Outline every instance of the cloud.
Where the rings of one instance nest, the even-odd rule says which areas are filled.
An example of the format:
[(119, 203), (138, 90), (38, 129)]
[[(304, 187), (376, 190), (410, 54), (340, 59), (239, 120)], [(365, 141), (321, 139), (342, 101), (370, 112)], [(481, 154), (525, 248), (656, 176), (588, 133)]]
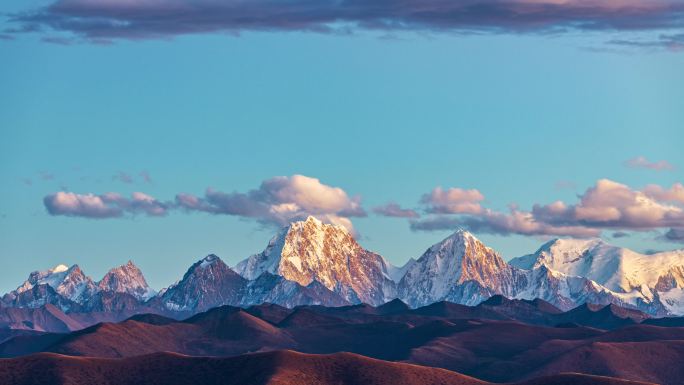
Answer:
[(176, 203), (178, 207), (189, 211), (197, 211), (257, 219), (261, 224), (283, 226), (294, 220), (299, 220), (311, 215), (326, 222), (342, 225), (353, 232), (350, 217), (363, 217), (367, 215), (360, 203), (360, 197), (349, 197), (343, 189), (323, 184), (318, 179), (300, 175), (294, 175), (290, 177), (280, 176), (268, 179), (262, 182), (259, 188), (244, 193), (238, 192), (227, 193), (208, 188), (203, 197), (183, 193), (176, 196)]
[(141, 171), (139, 174), (139, 175), (143, 180), (146, 183), (152, 183), (152, 179), (148, 171)]
[(379, 215), (389, 217), (414, 218), (421, 216), (415, 210), (402, 208), (396, 203), (391, 202), (385, 205), (373, 208), (373, 212)]
[(43, 198), (44, 205), (50, 215), (59, 216), (57, 215), (66, 216), (99, 219), (123, 217), (126, 214), (142, 214), (150, 216), (163, 216), (167, 214), (168, 210), (168, 204), (163, 203), (148, 195), (140, 192), (134, 192), (130, 198), (126, 198), (119, 194), (110, 192), (100, 195), (90, 194), (79, 194), (61, 191), (50, 195)]
[(664, 160), (652, 162), (643, 156), (638, 156), (624, 162), (624, 166), (631, 168), (638, 168), (649, 169), (659, 171), (663, 171), (665, 170), (670, 171), (674, 169), (674, 166), (668, 162)]
[(476, 214), (481, 212), (482, 208), (479, 202), (484, 201), (484, 196), (480, 191), (473, 189), (450, 188), (446, 191), (440, 187), (435, 187), (430, 193), (423, 196), (420, 202), (427, 205), (426, 211), (429, 213), (440, 214)]
[(637, 39), (615, 39), (608, 42), (610, 44), (628, 47), (644, 48), (663, 49), (674, 51), (680, 51), (684, 50), (684, 33), (677, 33), (675, 34), (661, 34), (656, 38), (635, 40)]
[(629, 233), (621, 231), (617, 231), (619, 232), (614, 232), (612, 235), (613, 238), (622, 238), (629, 237), (630, 235)]
[(632, 189), (625, 185), (604, 178), (579, 196), (579, 201), (573, 205), (558, 201), (545, 205), (535, 204), (530, 211), (521, 210), (516, 206), (511, 206), (508, 212), (500, 212), (485, 208), (470, 212), (454, 210), (432, 210), (436, 215), (420, 220), (414, 220), (410, 222), (411, 229), (418, 231), (427, 231), (451, 229), (463, 227), (475, 232), (503, 235), (515, 234), (528, 235), (545, 235), (582, 237), (599, 236), (602, 230), (612, 229), (617, 230), (648, 231), (661, 228), (684, 228), (684, 210), (681, 206), (684, 201), (684, 187), (679, 182), (668, 189), (655, 185), (649, 185), (642, 191)]
[(667, 189), (657, 185), (647, 185), (644, 189), (644, 193), (648, 196), (654, 199), (659, 201), (670, 202), (675, 202), (684, 203), (684, 186), (680, 183), (675, 183), (671, 188)]
[(73, 45), (76, 41), (74, 39), (61, 37), (51, 36), (41, 37), (41, 41), (45, 43), (64, 46), (69, 46)]
[(40, 172), (39, 175), (42, 180), (46, 180), (46, 181), (50, 180), (54, 180), (55, 176), (54, 174), (46, 172)]
[(570, 224), (596, 228), (608, 228), (642, 230), (650, 230), (656, 228), (674, 226), (684, 223), (684, 210), (680, 207), (651, 197), (642, 191), (634, 190), (625, 185), (606, 179), (602, 179), (580, 196), (580, 202), (574, 205), (566, 205), (561, 202), (546, 206), (535, 205), (532, 211), (536, 219), (554, 224)]
[(530, 212), (520, 211), (515, 208), (511, 208), (509, 213), (504, 213), (485, 209), (480, 215), (455, 217), (438, 216), (420, 221), (411, 221), (410, 228), (415, 231), (453, 230), (459, 228), (465, 228), (475, 233), (484, 234), (491, 234), (507, 236), (512, 234), (527, 235), (544, 235), (586, 237), (592, 237), (600, 235), (600, 230), (588, 228), (581, 226), (557, 226), (537, 221)]
[(567, 180), (560, 180), (555, 183), (554, 186), (556, 190), (571, 190), (576, 188), (577, 186), (575, 182)]
[(664, 30), (681, 28), (684, 11), (684, 4), (678, 0), (661, 0), (645, 2), (638, 0), (470, 0), (384, 0), (374, 1), (352, 0), (290, 0), (280, 1), (260, 0), (238, 1), (194, 0), (59, 0), (35, 11), (12, 15), (11, 21), (19, 26), (4, 33), (44, 30), (65, 31), (90, 40), (163, 38), (178, 35), (204, 33), (227, 33), (238, 34), (243, 31), (311, 31), (323, 33), (345, 33), (359, 29), (384, 31), (405, 30), (471, 32), (553, 32), (573, 30), (611, 30), (624, 31), (647, 30)]
[(661, 239), (666, 241), (673, 242), (684, 243), (684, 228), (670, 228), (667, 232), (662, 235)]
[(121, 181), (122, 183), (131, 184), (133, 183), (133, 177), (130, 175), (122, 171), (119, 171), (118, 174), (113, 176), (112, 179)]

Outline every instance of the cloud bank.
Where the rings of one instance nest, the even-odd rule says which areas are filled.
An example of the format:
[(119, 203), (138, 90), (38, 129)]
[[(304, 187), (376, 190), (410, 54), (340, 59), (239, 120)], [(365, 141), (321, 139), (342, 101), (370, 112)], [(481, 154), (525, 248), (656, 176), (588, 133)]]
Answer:
[(294, 220), (299, 220), (311, 215), (330, 223), (342, 225), (353, 231), (350, 217), (362, 217), (368, 215), (361, 206), (359, 197), (350, 197), (343, 189), (322, 184), (318, 179), (300, 175), (294, 175), (290, 177), (280, 176), (264, 180), (259, 188), (243, 193), (238, 192), (226, 193), (209, 188), (202, 197), (189, 194), (177, 194), (176, 199), (177, 206), (188, 211), (199, 211), (214, 214), (230, 215), (255, 219), (264, 224), (283, 226)]
[[(422, 202), (427, 204), (425, 212), (438, 214), (421, 220), (410, 221), (411, 229), (418, 231), (450, 230), (461, 226), (474, 232), (507, 235), (513, 234), (588, 237), (600, 235), (601, 231), (609, 229), (617, 230), (648, 231), (663, 228), (684, 228), (684, 186), (678, 183), (667, 189), (657, 185), (650, 185), (641, 190), (635, 190), (625, 185), (606, 179), (602, 179), (578, 197), (579, 201), (573, 204), (558, 201), (548, 204), (535, 204), (530, 211), (524, 211), (515, 206), (511, 206), (508, 212), (500, 212), (479, 206), (479, 210), (436, 210), (432, 199), (425, 198), (433, 196), (435, 191), (423, 197)], [(464, 191), (459, 189), (449, 189), (453, 191)]]
[(43, 200), (44, 205), (50, 215), (58, 215), (99, 219), (122, 217), (126, 214), (141, 214), (149, 216), (165, 216), (170, 206), (157, 200), (149, 195), (139, 192), (134, 192), (129, 199), (119, 194), (111, 192), (99, 195), (91, 194), (78, 194), (70, 192), (58, 192), (47, 196)]
[(128, 215), (144, 214), (150, 216), (163, 216), (173, 209), (185, 212), (202, 212), (217, 215), (227, 215), (253, 219), (265, 225), (285, 226), (292, 221), (303, 219), (311, 214), (326, 222), (341, 225), (354, 232), (350, 217), (362, 217), (367, 215), (360, 202), (360, 197), (350, 197), (343, 189), (321, 183), (318, 179), (300, 175), (294, 175), (289, 177), (283, 176), (274, 177), (263, 181), (258, 188), (245, 192), (224, 192), (209, 188), (200, 196), (184, 193), (177, 194), (174, 202), (161, 202), (150, 196), (139, 192), (133, 193), (131, 198), (126, 198), (117, 193), (93, 194), (79, 194), (68, 192), (59, 192), (45, 196), (43, 203), (49, 214), (100, 219), (122, 217)]
[(178, 35), (202, 33), (239, 33), (243, 31), (310, 31), (324, 33), (346, 33), (356, 30), (403, 30), (477, 32), (552, 32), (572, 30), (612, 30), (620, 31), (681, 29), (684, 18), (684, 3), (680, 0), (655, 0), (651, 1), (629, 0), (419, 0), (282, 0), (219, 1), (213, 0), (57, 0), (49, 6), (30, 12), (14, 15), (11, 20), (20, 26), (5, 33), (51, 29), (68, 32), (90, 40), (164, 38)]
[(445, 214), (477, 214), (483, 211), (480, 202), (484, 199), (484, 195), (479, 191), (475, 189), (471, 189), (451, 188), (444, 191), (441, 187), (437, 187), (429, 193), (423, 196), (420, 202), (427, 205), (426, 210), (428, 213)]
[[(437, 187), (420, 197), (420, 210), (405, 208), (393, 202), (371, 209), (378, 216), (406, 218), (413, 231), (438, 231), (465, 228), (475, 233), (502, 235), (596, 237), (609, 230), (615, 238), (627, 236), (632, 232), (647, 231), (661, 231), (658, 239), (670, 242), (682, 242), (684, 230), (684, 185), (677, 183), (667, 187), (651, 184), (639, 190), (608, 179), (601, 179), (577, 197), (575, 202), (556, 201), (548, 204), (535, 204), (527, 211), (513, 204), (501, 212), (485, 206), (485, 195), (477, 189), (449, 188)], [(356, 233), (351, 219), (367, 216), (359, 196), (351, 196), (341, 188), (322, 183), (319, 179), (302, 175), (272, 177), (265, 180), (256, 188), (242, 192), (224, 192), (209, 187), (202, 196), (179, 192), (171, 202), (165, 202), (138, 191), (128, 197), (112, 192), (101, 194), (80, 194), (62, 191), (46, 196), (42, 202), (50, 215), (104, 219), (139, 215), (162, 217), (173, 211), (184, 213), (207, 213), (213, 215), (224, 215), (253, 220), (262, 225), (280, 227), (312, 215), (326, 222), (341, 225)]]
[(373, 208), (373, 212), (381, 216), (389, 217), (408, 218), (417, 218), (420, 216), (418, 212), (412, 209), (406, 209), (402, 208), (399, 204), (392, 202), (385, 205)]

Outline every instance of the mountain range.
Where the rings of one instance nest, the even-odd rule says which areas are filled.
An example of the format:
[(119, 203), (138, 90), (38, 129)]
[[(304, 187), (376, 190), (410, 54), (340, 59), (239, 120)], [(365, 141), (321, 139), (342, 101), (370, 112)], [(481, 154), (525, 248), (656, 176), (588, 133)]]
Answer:
[(111, 270), (99, 281), (94, 281), (77, 266), (59, 265), (49, 270), (32, 272), (26, 282), (0, 299), (0, 324), (13, 329), (52, 331), (74, 330), (104, 321), (119, 321), (139, 313), (152, 313), (179, 319), (222, 305), (245, 307), (269, 303), (291, 308), (304, 305), (344, 306), (364, 303), (377, 306), (399, 298), (412, 309), (443, 301), (472, 306), (498, 295), (511, 299), (528, 300), (541, 299), (562, 311), (567, 311), (584, 304), (608, 305), (637, 310), (654, 317), (684, 315), (684, 249), (647, 255), (610, 245), (600, 240), (557, 239), (544, 244), (534, 253), (507, 261), (467, 231), (459, 230), (400, 267), (393, 266), (381, 255), (364, 249), (344, 227), (323, 223), (311, 216), (303, 221), (294, 222), (277, 233), (262, 252), (251, 256), (231, 268), (215, 255), (210, 255), (194, 263), (179, 281), (157, 292), (150, 288), (140, 270), (131, 262)]
[[(684, 374), (684, 328), (649, 325), (644, 313), (611, 305), (604, 306), (586, 305), (564, 312), (543, 300), (513, 300), (497, 295), (474, 307), (442, 301), (414, 309), (397, 299), (376, 307), (365, 304), (331, 307), (317, 305), (301, 306), (291, 309), (270, 303), (245, 307), (221, 306), (178, 320), (154, 314), (139, 314), (118, 323), (103, 322), (71, 333), (22, 332), (0, 343), (0, 383), (113, 384), (146, 383), (212, 383), (325, 384), (394, 383), (392, 377), (397, 376), (412, 384), (460, 384), (517, 383), (546, 385), (573, 384), (632, 384), (628, 380), (664, 385), (680, 385)], [(418, 378), (402, 370), (420, 372)]]

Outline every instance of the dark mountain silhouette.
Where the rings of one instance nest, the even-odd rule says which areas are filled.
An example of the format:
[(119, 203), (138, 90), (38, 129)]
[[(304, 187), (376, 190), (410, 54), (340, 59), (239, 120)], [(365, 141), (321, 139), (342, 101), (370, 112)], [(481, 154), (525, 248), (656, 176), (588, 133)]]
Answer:
[[(684, 359), (684, 353), (679, 344), (684, 342), (684, 328), (636, 324), (631, 318), (619, 318), (620, 310), (611, 306), (599, 308), (582, 307), (562, 314), (538, 301), (513, 301), (497, 297), (478, 306), (470, 307), (443, 302), (412, 310), (396, 301), (377, 307), (358, 305), (330, 308), (319, 306), (302, 306), (292, 310), (276, 305), (258, 305), (246, 309), (229, 306), (218, 307), (181, 321), (153, 314), (137, 315), (119, 323), (101, 323), (76, 332), (11, 335), (0, 345), (0, 357), (14, 357), (41, 352), (49, 352), (78, 356), (118, 358), (152, 354), (165, 351), (194, 356), (231, 356), (254, 352), (287, 349), (314, 354), (330, 354), (345, 351), (388, 361), (405, 362), (446, 369), (491, 382), (515, 382), (563, 372), (574, 372), (656, 382), (665, 385), (680, 385), (678, 368), (667, 369), (657, 361), (661, 356), (666, 363)], [(559, 327), (520, 322), (535, 313), (552, 323), (566, 319), (567, 325)], [(596, 358), (591, 365), (585, 358), (595, 354)], [(594, 322), (598, 327), (582, 326)], [(640, 365), (631, 367), (636, 359)]]
[(643, 321), (643, 324), (658, 326), (669, 327), (684, 327), (684, 317), (666, 317), (664, 318), (657, 318), (647, 319)]
[[(121, 359), (74, 357), (45, 353), (14, 359), (0, 361), (0, 382), (6, 385), (41, 384), (68, 384), (73, 385), (108, 384), (115, 385), (154, 384), (175, 385), (185, 384), (272, 385), (357, 385), (486, 385), (490, 383), (447, 370), (378, 360), (350, 353), (338, 353), (330, 355), (315, 355), (286, 351), (276, 351), (267, 353), (249, 354), (234, 357), (192, 357), (169, 353), (160, 353)], [(562, 374), (524, 382), (528, 385), (649, 385), (619, 379), (573, 374)]]

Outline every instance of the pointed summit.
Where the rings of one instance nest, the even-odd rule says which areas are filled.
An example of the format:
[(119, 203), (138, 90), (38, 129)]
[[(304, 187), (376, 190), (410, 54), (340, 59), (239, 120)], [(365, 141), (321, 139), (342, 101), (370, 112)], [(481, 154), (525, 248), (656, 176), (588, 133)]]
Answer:
[(7, 294), (6, 297), (13, 301), (23, 293), (33, 290), (36, 287), (43, 285), (49, 286), (56, 293), (68, 300), (82, 304), (91, 295), (98, 290), (91, 279), (82, 272), (79, 266), (75, 264), (70, 267), (60, 264), (51, 269), (32, 272), (27, 280), (15, 290)]
[[(524, 269), (532, 269), (544, 266), (553, 271), (570, 276), (579, 276), (592, 280), (614, 292), (642, 294), (649, 303), (653, 298), (652, 291), (656, 290), (661, 293), (666, 292), (674, 288), (680, 289), (684, 287), (684, 252), (679, 251), (663, 252), (650, 255), (640, 254), (628, 249), (611, 245), (598, 238), (591, 239), (555, 239), (541, 246), (535, 253), (512, 259), (509, 264)], [(671, 299), (665, 303), (676, 305), (677, 299)]]
[(141, 270), (130, 260), (126, 264), (109, 270), (102, 279), (97, 284), (99, 290), (108, 292), (127, 293), (132, 295), (139, 300), (146, 300), (152, 297), (156, 293), (148, 285)]
[(398, 286), (399, 297), (412, 306), (422, 306), (436, 301), (447, 300), (463, 304), (474, 305), (494, 294), (500, 294), (511, 295), (514, 289), (515, 283), (519, 278), (515, 271), (492, 249), (486, 246), (469, 232), (459, 229), (451, 235), (428, 249), (407, 271)]
[(204, 268), (208, 267), (213, 264), (217, 262), (223, 263), (223, 262), (219, 257), (214, 254), (209, 254), (200, 261), (199, 267)]
[(341, 295), (344, 299), (352, 303), (364, 302), (371, 304), (380, 304), (394, 297), (394, 282), (390, 279), (389, 264), (379, 255), (363, 249), (343, 226), (326, 224), (310, 215), (306, 220), (291, 223), (272, 238), (263, 252), (251, 256), (237, 265), (235, 270), (246, 279), (255, 279), (265, 272), (277, 275), (306, 287), (316, 280), (329, 290)]
[(211, 254), (192, 264), (179, 282), (165, 290), (160, 296), (163, 304), (168, 310), (181, 311), (203, 311), (217, 306), (226, 305), (236, 306), (240, 304), (242, 294), (247, 281), (231, 269), (216, 255)]

